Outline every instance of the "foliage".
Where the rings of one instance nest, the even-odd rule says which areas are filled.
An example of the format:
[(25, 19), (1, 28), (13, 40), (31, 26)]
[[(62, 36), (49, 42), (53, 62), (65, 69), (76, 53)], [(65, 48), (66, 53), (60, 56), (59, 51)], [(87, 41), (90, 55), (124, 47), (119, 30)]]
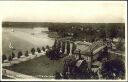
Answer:
[(55, 79), (62, 79), (62, 77), (59, 72), (55, 72)]
[(37, 49), (38, 54), (39, 53), (41, 53), (41, 51), (39, 47)]
[(105, 47), (103, 51), (99, 53), (99, 58), (98, 56), (97, 60), (102, 62), (102, 59), (106, 58), (109, 59), (108, 47)]
[(26, 51), (25, 54), (26, 57), (30, 56), (28, 55), (28, 51)]
[(33, 47), (31, 50), (32, 55), (36, 54), (35, 53), (35, 49)]
[(50, 48), (47, 44), (46, 49), (50, 49)]
[(23, 55), (21, 51), (19, 51), (18, 54), (18, 58), (19, 58)]
[(80, 60), (75, 60), (71, 58), (66, 58), (68, 59), (65, 59), (64, 67), (63, 71), (62, 75), (63, 73), (63, 77), (61, 78), (66, 79), (98, 79), (98, 77), (97, 73), (92, 72), (88, 67), (88, 62), (87, 64), (86, 60), (83, 60), (83, 61), (79, 67), (76, 66), (76, 63)]
[(42, 50), (45, 51), (45, 49), (46, 48), (42, 47)]
[(124, 43), (121, 41), (119, 41), (119, 42), (116, 46), (117, 49), (121, 51), (124, 51), (125, 49)]
[(107, 62), (105, 62), (102, 66), (101, 73), (104, 79), (116, 79), (121, 78), (119, 79), (124, 79), (125, 73), (125, 65), (123, 61), (119, 59), (113, 59), (115, 60), (111, 60)]
[(2, 62), (7, 59), (6, 55), (4, 53), (2, 56)]
[(11, 54), (8, 58), (8, 61), (12, 61), (12, 57)]
[(12, 53), (12, 58), (16, 57), (15, 56), (15, 53), (13, 51)]
[(63, 54), (56, 49), (49, 49), (46, 53), (47, 57), (51, 59), (49, 60), (58, 60), (61, 56)]

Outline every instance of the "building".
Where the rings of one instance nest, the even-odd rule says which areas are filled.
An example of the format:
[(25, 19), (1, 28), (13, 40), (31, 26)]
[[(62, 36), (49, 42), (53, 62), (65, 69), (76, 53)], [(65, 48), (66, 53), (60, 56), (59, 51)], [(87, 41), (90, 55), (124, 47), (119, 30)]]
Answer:
[(75, 49), (75, 54), (74, 54), (77, 59), (79, 59), (79, 54), (81, 54), (81, 57), (87, 61), (90, 69), (92, 65), (92, 64), (97, 61), (98, 58), (100, 54), (100, 52), (101, 54), (106, 46), (102, 41), (98, 41), (93, 43), (85, 42), (78, 42), (76, 43), (77, 47), (76, 51)]
[[(68, 41), (70, 44), (70, 51), (68, 55), (71, 56), (73, 56), (77, 59), (75, 60), (82, 59), (83, 59), (87, 61), (88, 63), (88, 67), (91, 68), (93, 63), (95, 63), (97, 60), (99, 56), (104, 50), (104, 48), (107, 46), (101, 41), (97, 41), (92, 43), (84, 41), (79, 41), (73, 42), (68, 40)], [(67, 42), (65, 39), (65, 49), (64, 54), (67, 54)], [(73, 47), (72, 49), (73, 45), (73, 44), (74, 42), (76, 46), (77, 46), (75, 51), (74, 52), (73, 54), (72, 52)]]

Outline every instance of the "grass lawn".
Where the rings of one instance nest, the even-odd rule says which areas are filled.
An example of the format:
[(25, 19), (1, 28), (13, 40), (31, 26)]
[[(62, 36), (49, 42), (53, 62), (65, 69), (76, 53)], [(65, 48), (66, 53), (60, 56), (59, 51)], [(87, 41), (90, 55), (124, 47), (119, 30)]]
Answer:
[(49, 76), (53, 76), (54, 75), (56, 71), (61, 72), (62, 72), (63, 68), (63, 59), (57, 60), (49, 60), (46, 56), (42, 56), (38, 58), (35, 58), (35, 59), (20, 63), (21, 64), (14, 65), (10, 67), (4, 67), (6, 68), (13, 71), (29, 75), (41, 78), (45, 79), (43, 78), (48, 79), (53, 78), (55, 77), (41, 77), (46, 75)]

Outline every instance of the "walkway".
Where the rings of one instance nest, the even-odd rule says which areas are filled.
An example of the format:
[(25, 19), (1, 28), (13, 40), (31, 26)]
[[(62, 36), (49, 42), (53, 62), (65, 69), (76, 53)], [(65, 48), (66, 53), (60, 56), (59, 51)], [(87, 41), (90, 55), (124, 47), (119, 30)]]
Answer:
[(40, 80), (40, 78), (38, 78), (31, 76), (19, 73), (9, 70), (3, 68), (2, 71), (2, 75), (15, 79), (35, 79), (33, 80), (37, 79)]
[(16, 64), (18, 64), (22, 62), (30, 60), (41, 56), (45, 55), (46, 52), (41, 51), (41, 53), (35, 52), (35, 55), (29, 54), (28, 58), (27, 56), (26, 58), (24, 55), (20, 57), (22, 58), (18, 58), (16, 57), (12, 59), (14, 60), (10, 61), (6, 60), (2, 63), (2, 67), (9, 66)]

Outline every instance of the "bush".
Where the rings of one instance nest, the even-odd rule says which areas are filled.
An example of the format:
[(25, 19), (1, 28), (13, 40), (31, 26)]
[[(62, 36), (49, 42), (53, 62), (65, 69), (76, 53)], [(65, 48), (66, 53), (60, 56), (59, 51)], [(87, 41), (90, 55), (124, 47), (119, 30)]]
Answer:
[(55, 79), (62, 79), (62, 77), (59, 72), (55, 72)]
[(85, 59), (82, 63), (81, 63), (79, 67), (76, 66), (76, 62), (77, 64), (79, 60), (77, 60), (71, 59), (74, 57), (70, 58), (69, 58), (65, 60), (64, 64), (63, 73), (65, 77), (66, 75), (66, 79), (88, 79), (95, 78), (99, 77), (95, 74), (97, 73), (94, 73), (90, 70), (88, 68), (88, 64)]
[(116, 45), (118, 50), (123, 51), (125, 50), (124, 43), (121, 41)]
[(45, 49), (46, 48), (42, 47), (42, 50), (45, 51)]
[(50, 49), (47, 51), (46, 52), (47, 57), (51, 59), (52, 60), (58, 60), (61, 56), (62, 55), (61, 52), (60, 52), (56, 49)]
[(35, 53), (35, 49), (33, 47), (31, 50), (32, 55), (36, 54)]
[(8, 61), (12, 61), (12, 57), (11, 54), (8, 58)]
[(7, 59), (7, 58), (5, 54), (3, 54), (2, 57), (2, 62), (5, 62), (3, 61)]
[(47, 44), (46, 49), (50, 49), (50, 48)]
[(41, 52), (40, 48), (37, 48), (37, 52), (40, 53), (41, 53)]
[(18, 54), (18, 58), (19, 58), (23, 55), (21, 51), (19, 51)]
[(115, 60), (111, 60), (107, 62), (103, 63), (101, 71), (101, 73), (104, 79), (118, 79), (116, 78), (124, 79), (125, 73), (125, 65), (123, 61), (119, 59), (113, 59)]
[(25, 54), (26, 57), (30, 56), (28, 55), (28, 51), (26, 51)]
[(15, 56), (15, 53), (13, 51), (12, 53), (12, 58), (16, 57)]

